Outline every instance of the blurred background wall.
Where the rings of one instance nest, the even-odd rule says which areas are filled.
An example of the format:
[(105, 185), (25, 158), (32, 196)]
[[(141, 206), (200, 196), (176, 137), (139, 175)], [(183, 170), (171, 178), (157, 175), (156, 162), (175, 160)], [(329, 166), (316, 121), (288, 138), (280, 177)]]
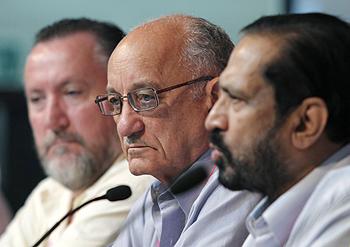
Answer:
[(148, 20), (172, 13), (183, 13), (203, 17), (225, 29), (235, 43), (239, 38), (238, 32), (243, 26), (264, 15), (292, 12), (301, 12), (318, 11), (335, 14), (349, 21), (350, 7), (349, 0), (216, 0), (151, 0), (147, 1), (137, 0), (118, 1), (114, 0), (93, 1), (89, 0), (62, 0), (58, 1), (36, 0), (31, 1), (9, 0), (0, 0), (0, 185), (14, 213), (22, 205), (25, 199), (32, 189), (44, 176), (37, 161), (30, 129), (26, 113), (26, 107), (22, 87), (22, 72), (25, 58), (31, 47), (35, 33), (42, 27), (62, 18), (87, 17), (117, 23), (126, 33), (133, 27)]
[(288, 0), (286, 3), (286, 10), (289, 12), (295, 13), (316, 12), (321, 12), (330, 14), (335, 15), (349, 22), (350, 20), (350, 1), (348, 0)]
[(84, 16), (117, 23), (124, 31), (128, 31), (133, 27), (145, 21), (164, 15), (172, 13), (184, 13), (203, 17), (223, 27), (230, 35), (235, 40), (237, 40), (237, 32), (244, 25), (262, 15), (277, 13), (281, 12), (284, 8), (284, 1), (276, 0), (220, 0), (216, 1), (210, 0), (152, 0), (148, 1), (134, 0), (121, 1), (113, 0), (93, 1), (85, 0), (75, 0), (71, 1), (67, 0), (55, 1), (38, 0), (30, 1), (8, 0), (0, 0), (0, 53), (2, 57), (0, 71), (1, 77), (8, 79), (15, 79), (15, 81), (7, 80), (2, 80), (1, 84), (10, 87), (20, 87), (20, 82), (25, 55), (27, 54), (31, 46), (34, 35), (38, 29), (61, 18), (68, 17), (79, 17)]

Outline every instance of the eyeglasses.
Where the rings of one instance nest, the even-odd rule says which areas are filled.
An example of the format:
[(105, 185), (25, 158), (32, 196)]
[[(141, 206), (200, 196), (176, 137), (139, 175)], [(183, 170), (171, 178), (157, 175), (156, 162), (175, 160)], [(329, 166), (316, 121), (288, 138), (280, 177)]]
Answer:
[(124, 96), (119, 93), (111, 93), (103, 95), (98, 95), (95, 100), (95, 103), (98, 105), (99, 109), (103, 115), (110, 116), (119, 115), (122, 110), (122, 105), (124, 100), (127, 100), (134, 111), (139, 112), (151, 110), (155, 108), (159, 105), (159, 99), (158, 94), (169, 91), (174, 89), (193, 84), (199, 82), (205, 81), (209, 81), (214, 78), (210, 76), (204, 76), (199, 78), (158, 90), (151, 87), (137, 89), (127, 93), (128, 94)]

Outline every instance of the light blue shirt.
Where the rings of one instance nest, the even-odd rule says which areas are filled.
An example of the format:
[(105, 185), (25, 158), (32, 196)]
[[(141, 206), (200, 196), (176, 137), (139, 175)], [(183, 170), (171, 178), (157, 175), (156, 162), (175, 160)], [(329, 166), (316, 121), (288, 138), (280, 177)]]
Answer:
[(246, 223), (250, 234), (243, 246), (269, 247), (280, 246), (350, 246), (350, 145), (347, 145), (326, 160), (323, 164), (316, 168), (299, 182), (286, 192), (270, 205), (266, 197), (258, 204), (248, 217)]
[(194, 163), (192, 167), (204, 164), (213, 169), (213, 173), (208, 180), (188, 191), (177, 195), (172, 194), (170, 191), (157, 181), (151, 187), (139, 201), (135, 204), (128, 217), (125, 227), (113, 245), (113, 247), (141, 247), (192, 246), (218, 247), (223, 246), (241, 246), (248, 233), (245, 227), (244, 222), (246, 217), (261, 197), (257, 194), (245, 191), (233, 192), (220, 185), (218, 181), (218, 171), (210, 161), (210, 153), (208, 150), (198, 161)]

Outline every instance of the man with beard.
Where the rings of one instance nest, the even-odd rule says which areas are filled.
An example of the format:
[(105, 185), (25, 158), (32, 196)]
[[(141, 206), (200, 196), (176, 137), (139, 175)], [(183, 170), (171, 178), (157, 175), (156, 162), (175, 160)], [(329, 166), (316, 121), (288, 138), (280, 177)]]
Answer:
[(127, 163), (122, 155), (113, 118), (107, 118), (100, 115), (94, 103), (95, 96), (105, 91), (107, 78), (106, 73), (108, 58), (116, 45), (125, 35), (118, 27), (111, 24), (82, 18), (83, 19), (65, 19), (44, 28), (37, 34), (35, 43), (26, 61), (24, 77), (29, 117), (37, 149), (43, 168), (49, 177), (45, 179), (37, 186), (0, 240), (0, 246), (15, 247), (32, 245), (56, 222), (68, 211), (95, 197), (102, 195), (110, 188), (118, 185), (125, 184), (131, 187), (133, 195), (129, 199), (115, 203), (104, 201), (98, 202), (78, 212), (60, 225), (44, 244), (44, 246), (99, 246), (105, 246), (115, 238), (124, 219), (133, 203), (149, 184), (149, 178), (132, 176), (129, 171)]
[[(122, 144), (123, 150), (128, 158), (130, 171), (136, 175), (149, 174), (157, 178), (145, 195), (136, 203), (128, 217), (126, 224), (113, 246), (123, 247), (176, 246), (241, 246), (248, 233), (244, 225), (245, 218), (260, 197), (245, 191), (231, 192), (220, 185), (217, 179), (217, 169), (210, 160), (208, 133), (204, 125), (205, 118), (217, 98), (216, 78), (226, 65), (233, 46), (227, 34), (220, 28), (201, 18), (179, 15), (173, 15), (160, 18), (142, 25), (133, 30), (118, 44), (108, 63), (108, 81), (107, 94), (98, 96), (96, 100), (103, 114), (113, 115)], [(195, 187), (181, 194), (174, 194), (169, 187), (180, 174), (185, 175), (191, 172), (199, 166), (205, 167), (214, 172), (209, 178)]]
[(219, 179), (224, 185), (232, 190), (246, 189), (261, 192), (267, 196), (256, 207), (247, 218), (246, 224), (250, 234), (243, 246), (348, 246), (350, 242), (350, 144), (350, 101), (349, 97), (350, 63), (350, 28), (347, 23), (335, 17), (323, 14), (311, 13), (263, 17), (243, 29), (243, 36), (231, 56), (227, 67), (220, 77), (220, 87), (221, 95), (206, 120), (207, 129), (212, 131), (211, 141), (215, 150), (212, 155), (220, 169)]

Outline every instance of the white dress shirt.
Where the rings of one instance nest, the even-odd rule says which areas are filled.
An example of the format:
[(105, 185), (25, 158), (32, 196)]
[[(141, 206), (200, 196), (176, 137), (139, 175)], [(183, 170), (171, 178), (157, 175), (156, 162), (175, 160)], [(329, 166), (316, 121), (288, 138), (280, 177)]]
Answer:
[[(261, 195), (244, 191), (231, 191), (223, 187), (218, 180), (218, 169), (214, 167), (215, 172), (211, 175), (207, 181), (186, 192), (176, 195), (160, 184), (159, 181), (153, 183), (149, 191), (135, 204), (128, 217), (126, 225), (112, 247), (167, 247), (171, 246), (180, 247), (223, 247), (227, 246), (234, 247), (240, 247), (247, 236), (248, 233), (245, 227), (245, 219), (247, 215), (260, 199)], [(213, 168), (213, 164), (210, 160), (210, 152), (206, 152), (192, 167), (199, 165), (203, 165), (203, 161), (206, 161), (205, 166)]]
[[(350, 177), (341, 179), (336, 174), (341, 171), (350, 169), (350, 143), (337, 152), (316, 168), (299, 182), (269, 205), (267, 196), (262, 200), (248, 216), (246, 222), (247, 227), (250, 234), (244, 244), (243, 247), (254, 246), (258, 247), (291, 246), (344, 246), (342, 245), (321, 245), (321, 243), (328, 243), (327, 240), (331, 235), (326, 236), (324, 232), (329, 231), (330, 222), (338, 227), (332, 227), (332, 234), (339, 237), (337, 241), (342, 242), (346, 239), (350, 239), (350, 233), (348, 237), (343, 234), (337, 235), (337, 231), (342, 232), (348, 232), (350, 229), (350, 185)], [(347, 224), (342, 227), (342, 222), (334, 215), (334, 210), (340, 210), (346, 217)], [(325, 186), (326, 182), (344, 186), (347, 186), (348, 190), (342, 189), (345, 192), (339, 192), (342, 187), (329, 186)], [(329, 207), (330, 203), (334, 207)], [(323, 211), (323, 215), (318, 213)], [(314, 245), (317, 241), (318, 245)]]
[(114, 202), (110, 202), (106, 200), (95, 202), (83, 208), (74, 214), (69, 224), (67, 220), (63, 221), (59, 227), (39, 246), (52, 247), (94, 247), (105, 246), (115, 238), (131, 207), (154, 179), (149, 176), (135, 176), (130, 173), (127, 161), (119, 159), (91, 186), (76, 197), (73, 198), (73, 193), (51, 178), (44, 179), (34, 190), (28, 198), (24, 206), (19, 210), (14, 219), (0, 239), (0, 246), (13, 247), (26, 247), (31, 246), (54, 224), (65, 214), (72, 208), (74, 208), (91, 199), (104, 194), (109, 189), (115, 186), (122, 185), (127, 185), (131, 187), (132, 192), (132, 196), (126, 200)]

